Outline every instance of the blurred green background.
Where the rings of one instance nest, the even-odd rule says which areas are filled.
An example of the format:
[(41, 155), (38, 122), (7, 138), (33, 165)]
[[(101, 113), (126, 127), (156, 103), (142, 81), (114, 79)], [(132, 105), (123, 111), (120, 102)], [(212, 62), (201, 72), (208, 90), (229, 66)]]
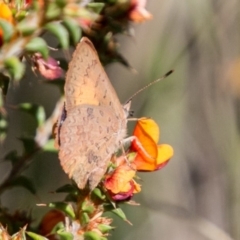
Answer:
[[(240, 0), (189, 0), (176, 1), (153, 0), (148, 2), (147, 9), (154, 15), (152, 20), (133, 27), (135, 31), (135, 37), (120, 36), (121, 52), (138, 73), (133, 73), (119, 64), (109, 65), (107, 70), (122, 103), (140, 88), (161, 76), (171, 69), (175, 72), (166, 79), (148, 89), (133, 99), (132, 107), (135, 117), (147, 116), (155, 119), (161, 129), (161, 143), (171, 144), (175, 152), (174, 156), (165, 168), (157, 172), (139, 174), (142, 180), (142, 191), (134, 199), (142, 205), (137, 207), (125, 206), (126, 213), (133, 226), (116, 219), (114, 223), (117, 229), (113, 231), (111, 239), (168, 240), (203, 240), (212, 239), (217, 240), (240, 239), (240, 142), (239, 138), (240, 96)], [(44, 213), (45, 209), (35, 207), (36, 203), (47, 202), (62, 198), (63, 196), (50, 193), (68, 181), (60, 167), (56, 154), (39, 153), (26, 172), (38, 187), (38, 196), (33, 196), (25, 190), (18, 188), (6, 192), (1, 200), (3, 206), (7, 206), (13, 209), (22, 208), (30, 210), (36, 215)], [(8, 103), (14, 104), (30, 101), (44, 105), (49, 116), (60, 94), (56, 87), (41, 83), (29, 69), (27, 78), (17, 87), (12, 87), (8, 97)], [(2, 153), (15, 148), (21, 151), (21, 144), (17, 139), (22, 131), (33, 135), (35, 122), (25, 114), (11, 110), (10, 115), (10, 135), (4, 145)], [(9, 166), (5, 163), (1, 163), (0, 176), (4, 177)]]

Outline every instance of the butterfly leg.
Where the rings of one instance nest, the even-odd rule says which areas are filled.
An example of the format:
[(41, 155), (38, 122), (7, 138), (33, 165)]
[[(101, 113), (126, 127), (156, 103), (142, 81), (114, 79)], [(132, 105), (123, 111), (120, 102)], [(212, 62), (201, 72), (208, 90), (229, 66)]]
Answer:
[(150, 158), (152, 158), (147, 152), (144, 148), (141, 143), (136, 136), (130, 136), (132, 137), (128, 137), (122, 140), (121, 142), (121, 146), (122, 146), (127, 143), (131, 143), (130, 144), (134, 141), (135, 141), (137, 150), (140, 149), (141, 149), (142, 152), (144, 152), (144, 154)]

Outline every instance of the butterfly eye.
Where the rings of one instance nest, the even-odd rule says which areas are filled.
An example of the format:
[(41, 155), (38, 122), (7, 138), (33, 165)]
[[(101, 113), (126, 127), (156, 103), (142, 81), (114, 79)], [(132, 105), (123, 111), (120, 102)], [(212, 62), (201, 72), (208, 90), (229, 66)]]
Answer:
[(123, 107), (125, 114), (126, 117), (131, 116), (132, 116), (133, 112), (133, 111), (130, 110), (131, 104), (131, 100), (128, 101), (128, 102), (123, 105)]
[(67, 116), (67, 110), (66, 112), (65, 102), (64, 104), (61, 115), (59, 123), (59, 127), (61, 127), (62, 124), (65, 120)]
[(134, 110), (130, 110), (129, 113), (129, 117), (133, 117), (134, 113)]

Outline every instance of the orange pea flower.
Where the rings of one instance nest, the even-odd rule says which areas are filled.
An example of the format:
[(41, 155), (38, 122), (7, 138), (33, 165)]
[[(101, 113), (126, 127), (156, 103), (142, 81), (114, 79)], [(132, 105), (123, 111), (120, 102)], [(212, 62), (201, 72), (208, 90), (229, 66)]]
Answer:
[(158, 170), (165, 166), (173, 155), (173, 149), (169, 144), (164, 144), (156, 145), (159, 139), (159, 135), (160, 131), (158, 125), (152, 119), (146, 118), (142, 118), (138, 120), (138, 121), (133, 134), (136, 138), (132, 141), (131, 150), (137, 154), (134, 160), (134, 165), (135, 163), (137, 171), (153, 171)]
[(146, 2), (146, 0), (131, 0), (131, 11), (129, 13), (129, 18), (134, 22), (139, 23), (144, 21), (149, 20), (153, 17), (152, 16), (145, 8)]
[(130, 149), (130, 154), (127, 155), (127, 161), (123, 155), (113, 161), (116, 167), (115, 169), (109, 172), (104, 181), (104, 185), (112, 199), (116, 201), (130, 200), (134, 194), (141, 191), (141, 187), (134, 179), (137, 171), (153, 171), (158, 170), (166, 165), (170, 159), (173, 155), (173, 149), (170, 145), (164, 144), (157, 145), (159, 138), (159, 128), (157, 124), (151, 119), (146, 118), (142, 118), (138, 120), (138, 121), (136, 126), (134, 130), (134, 139), (132, 142)]
[(116, 169), (108, 175), (106, 177), (104, 183), (105, 188), (109, 191), (109, 193), (113, 200), (117, 201), (130, 200), (134, 193), (137, 193), (141, 191), (140, 185), (136, 183), (133, 179), (136, 173), (136, 168), (134, 164), (131, 164), (125, 161), (127, 160), (122, 156), (116, 160), (118, 160), (118, 165)]
[(0, 17), (1, 19), (5, 19), (7, 21), (11, 23), (13, 22), (13, 19), (12, 12), (8, 5), (2, 2), (0, 2)]

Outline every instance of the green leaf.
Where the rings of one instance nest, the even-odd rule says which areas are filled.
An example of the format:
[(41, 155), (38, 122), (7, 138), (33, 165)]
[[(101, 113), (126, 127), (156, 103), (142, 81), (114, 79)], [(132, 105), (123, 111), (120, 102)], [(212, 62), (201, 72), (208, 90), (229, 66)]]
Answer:
[(46, 116), (44, 108), (41, 106), (39, 106), (36, 113), (36, 119), (38, 123), (38, 126), (42, 126), (44, 123), (46, 119)]
[(67, 2), (66, 0), (57, 0), (55, 1), (56, 3), (60, 8), (64, 8)]
[(52, 202), (54, 203), (49, 203), (48, 206), (52, 208), (55, 208), (62, 211), (70, 217), (73, 218), (75, 218), (75, 215), (74, 210), (71, 204), (67, 203), (59, 202)]
[(0, 115), (0, 143), (2, 143), (5, 139), (7, 135), (8, 125), (8, 123), (5, 117), (1, 114)]
[(87, 231), (89, 232), (85, 232), (84, 235), (84, 240), (104, 240), (107, 238), (102, 237), (97, 233), (94, 231)]
[[(28, 11), (21, 9), (21, 11), (18, 11), (17, 9), (17, 14), (15, 14), (15, 15), (17, 22), (21, 22), (23, 20), (28, 16), (29, 12), (30, 11)], [(19, 6), (20, 9), (22, 6)]]
[(13, 35), (14, 32), (13, 25), (7, 21), (3, 19), (0, 19), (0, 28), (2, 29), (3, 35), (2, 33), (3, 39), (3, 41), (6, 42), (10, 40)]
[(90, 205), (88, 201), (83, 201), (81, 208), (81, 210), (89, 214), (92, 214), (93, 213), (95, 209), (94, 206)]
[(11, 151), (4, 156), (4, 160), (6, 161), (10, 161), (12, 164), (13, 166), (19, 159), (19, 157), (16, 150), (13, 150)]
[(100, 199), (103, 200), (107, 199), (106, 198), (105, 194), (98, 188), (96, 188), (92, 191), (92, 195), (94, 195)]
[(44, 123), (46, 119), (46, 116), (45, 111), (43, 107), (36, 104), (26, 103), (22, 103), (18, 105), (18, 108), (22, 111), (30, 114), (36, 119), (37, 123), (38, 126), (42, 126)]
[(90, 219), (87, 213), (83, 213), (81, 216), (81, 224), (83, 225), (87, 225), (89, 223)]
[(58, 230), (57, 233), (60, 238), (60, 240), (73, 240), (74, 239), (72, 234), (71, 233), (66, 231), (62, 229), (60, 230)]
[(110, 211), (115, 214), (119, 217), (125, 221), (128, 221), (125, 214), (122, 210), (121, 208), (115, 208)]
[(33, 239), (36, 240), (48, 240), (48, 238), (45, 238), (45, 237), (38, 234), (32, 232), (26, 231), (27, 235)]
[(60, 44), (63, 49), (67, 49), (69, 46), (69, 36), (68, 32), (64, 26), (62, 24), (54, 22), (54, 23), (52, 22), (45, 25), (45, 29), (46, 29), (50, 32), (55, 35), (58, 40)]
[(18, 139), (21, 141), (22, 141), (24, 147), (25, 153), (31, 153), (37, 150), (38, 148), (38, 146), (33, 138), (29, 138), (23, 137)]
[(0, 73), (0, 87), (2, 90), (3, 95), (6, 96), (9, 84), (10, 79), (8, 78), (10, 77), (3, 75), (5, 74)]
[(44, 59), (47, 59), (48, 55), (48, 48), (46, 43), (45, 40), (39, 37), (37, 37), (30, 40), (30, 41), (25, 47), (25, 49), (29, 52), (33, 53), (40, 52)]
[(57, 152), (58, 151), (55, 147), (54, 144), (55, 140), (53, 139), (49, 139), (45, 145), (44, 145), (42, 149), (43, 149), (43, 151), (53, 152)]
[(54, 2), (49, 2), (47, 6), (48, 6), (47, 10), (45, 14), (45, 17), (49, 20), (53, 20), (57, 18), (59, 18), (59, 15), (60, 17), (62, 10), (61, 12), (61, 8), (59, 8), (59, 6)]
[(1, 118), (1, 115), (0, 117), (0, 131), (6, 131), (7, 129), (8, 123), (5, 118)]
[(55, 234), (57, 231), (61, 230), (65, 230), (65, 226), (63, 222), (62, 221), (58, 222), (53, 228), (52, 227), (51, 234)]
[(20, 21), (20, 20), (17, 21), (17, 25), (15, 27), (22, 36), (29, 36), (33, 34), (36, 30), (38, 27), (38, 22), (36, 21), (36, 17), (38, 17), (34, 15), (34, 12), (30, 13), (29, 12), (29, 11), (25, 13), (27, 13), (27, 17)]
[(78, 194), (78, 188), (73, 185), (69, 184), (67, 184), (61, 187), (56, 190), (57, 193), (73, 193)]
[(105, 3), (97, 2), (90, 2), (89, 4), (88, 2), (87, 8), (98, 14), (101, 12), (105, 5)]
[(14, 187), (19, 186), (23, 187), (33, 194), (36, 194), (36, 190), (33, 184), (27, 177), (23, 176), (20, 176), (16, 178), (10, 183), (11, 187)]
[(121, 54), (117, 53), (116, 53), (115, 57), (115, 61), (119, 62), (125, 66), (126, 67), (130, 69), (131, 71), (136, 72), (136, 71), (129, 63)]
[(66, 28), (67, 29), (74, 44), (77, 44), (78, 43), (80, 39), (82, 34), (81, 31), (81, 27), (80, 29), (79, 25), (74, 19), (70, 18), (66, 18), (63, 20), (63, 24)]
[(12, 57), (7, 58), (4, 62), (4, 64), (10, 76), (15, 80), (16, 80), (16, 81), (21, 79), (24, 73), (25, 68), (24, 64), (21, 63), (17, 57), (14, 56)]
[(113, 229), (115, 228), (109, 225), (104, 224), (100, 224), (99, 223), (98, 228), (102, 233), (107, 233)]

